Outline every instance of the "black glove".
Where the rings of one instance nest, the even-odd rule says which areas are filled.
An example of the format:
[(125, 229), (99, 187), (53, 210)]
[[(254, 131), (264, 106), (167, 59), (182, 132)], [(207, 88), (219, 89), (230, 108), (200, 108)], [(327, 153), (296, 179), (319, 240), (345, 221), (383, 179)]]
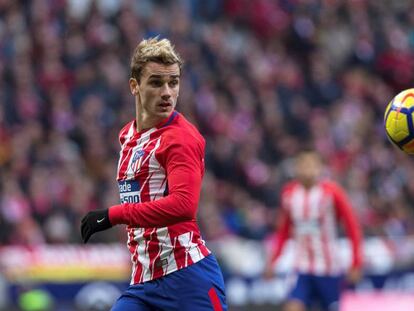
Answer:
[(94, 233), (108, 229), (112, 227), (112, 226), (109, 220), (109, 214), (108, 209), (104, 210), (92, 211), (85, 216), (83, 218), (81, 222), (81, 236), (85, 244), (89, 239)]

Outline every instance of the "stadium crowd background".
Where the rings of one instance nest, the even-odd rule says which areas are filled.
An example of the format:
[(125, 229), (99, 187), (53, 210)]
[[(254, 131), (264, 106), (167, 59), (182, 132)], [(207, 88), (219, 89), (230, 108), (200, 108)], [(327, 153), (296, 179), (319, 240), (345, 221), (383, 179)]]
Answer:
[[(292, 173), (292, 158), (300, 149), (313, 147), (322, 155), (327, 165), (327, 172), (347, 189), (366, 236), (400, 237), (414, 234), (414, 161), (389, 143), (383, 129), (383, 112), (388, 101), (399, 91), (414, 86), (414, 5), (411, 1), (359, 0), (342, 1), (336, 0), (243, 0), (119, 1), (113, 0), (91, 1), (30, 1), (0, 0), (0, 245), (36, 245), (44, 243), (80, 243), (79, 222), (87, 211), (119, 203), (115, 178), (119, 146), (117, 136), (122, 126), (134, 117), (134, 103), (128, 85), (130, 55), (141, 38), (157, 35), (170, 38), (185, 60), (178, 110), (194, 122), (207, 140), (206, 169), (199, 218), (203, 236), (209, 242), (226, 235), (236, 235), (261, 240), (273, 230), (278, 211), (278, 191)], [(92, 242), (125, 241), (124, 230), (113, 229), (93, 237)]]

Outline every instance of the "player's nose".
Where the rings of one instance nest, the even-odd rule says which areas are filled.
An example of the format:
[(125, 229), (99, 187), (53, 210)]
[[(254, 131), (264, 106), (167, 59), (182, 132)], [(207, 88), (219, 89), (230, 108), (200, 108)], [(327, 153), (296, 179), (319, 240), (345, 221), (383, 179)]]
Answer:
[(171, 88), (167, 85), (169, 84), (164, 84), (161, 90), (161, 95), (162, 99), (164, 99), (165, 100), (170, 98), (171, 96)]

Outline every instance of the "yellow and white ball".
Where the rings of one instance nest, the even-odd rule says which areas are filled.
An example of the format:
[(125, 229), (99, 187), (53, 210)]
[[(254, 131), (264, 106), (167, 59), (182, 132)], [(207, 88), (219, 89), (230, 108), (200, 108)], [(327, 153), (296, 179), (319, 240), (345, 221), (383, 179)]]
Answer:
[(384, 120), (384, 124), (387, 135), (391, 142), (408, 154), (414, 154), (414, 127), (413, 123), (414, 115), (414, 87), (403, 91), (396, 95), (388, 105), (385, 112)]

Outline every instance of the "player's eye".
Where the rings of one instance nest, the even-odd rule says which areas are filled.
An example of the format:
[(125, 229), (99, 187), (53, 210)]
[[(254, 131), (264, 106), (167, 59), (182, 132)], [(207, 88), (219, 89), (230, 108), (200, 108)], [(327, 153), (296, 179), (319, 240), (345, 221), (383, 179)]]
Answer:
[(154, 87), (161, 87), (162, 85), (162, 81), (160, 80), (150, 80), (149, 84)]
[(169, 86), (172, 87), (174, 87), (178, 85), (178, 80), (173, 80), (169, 82)]

